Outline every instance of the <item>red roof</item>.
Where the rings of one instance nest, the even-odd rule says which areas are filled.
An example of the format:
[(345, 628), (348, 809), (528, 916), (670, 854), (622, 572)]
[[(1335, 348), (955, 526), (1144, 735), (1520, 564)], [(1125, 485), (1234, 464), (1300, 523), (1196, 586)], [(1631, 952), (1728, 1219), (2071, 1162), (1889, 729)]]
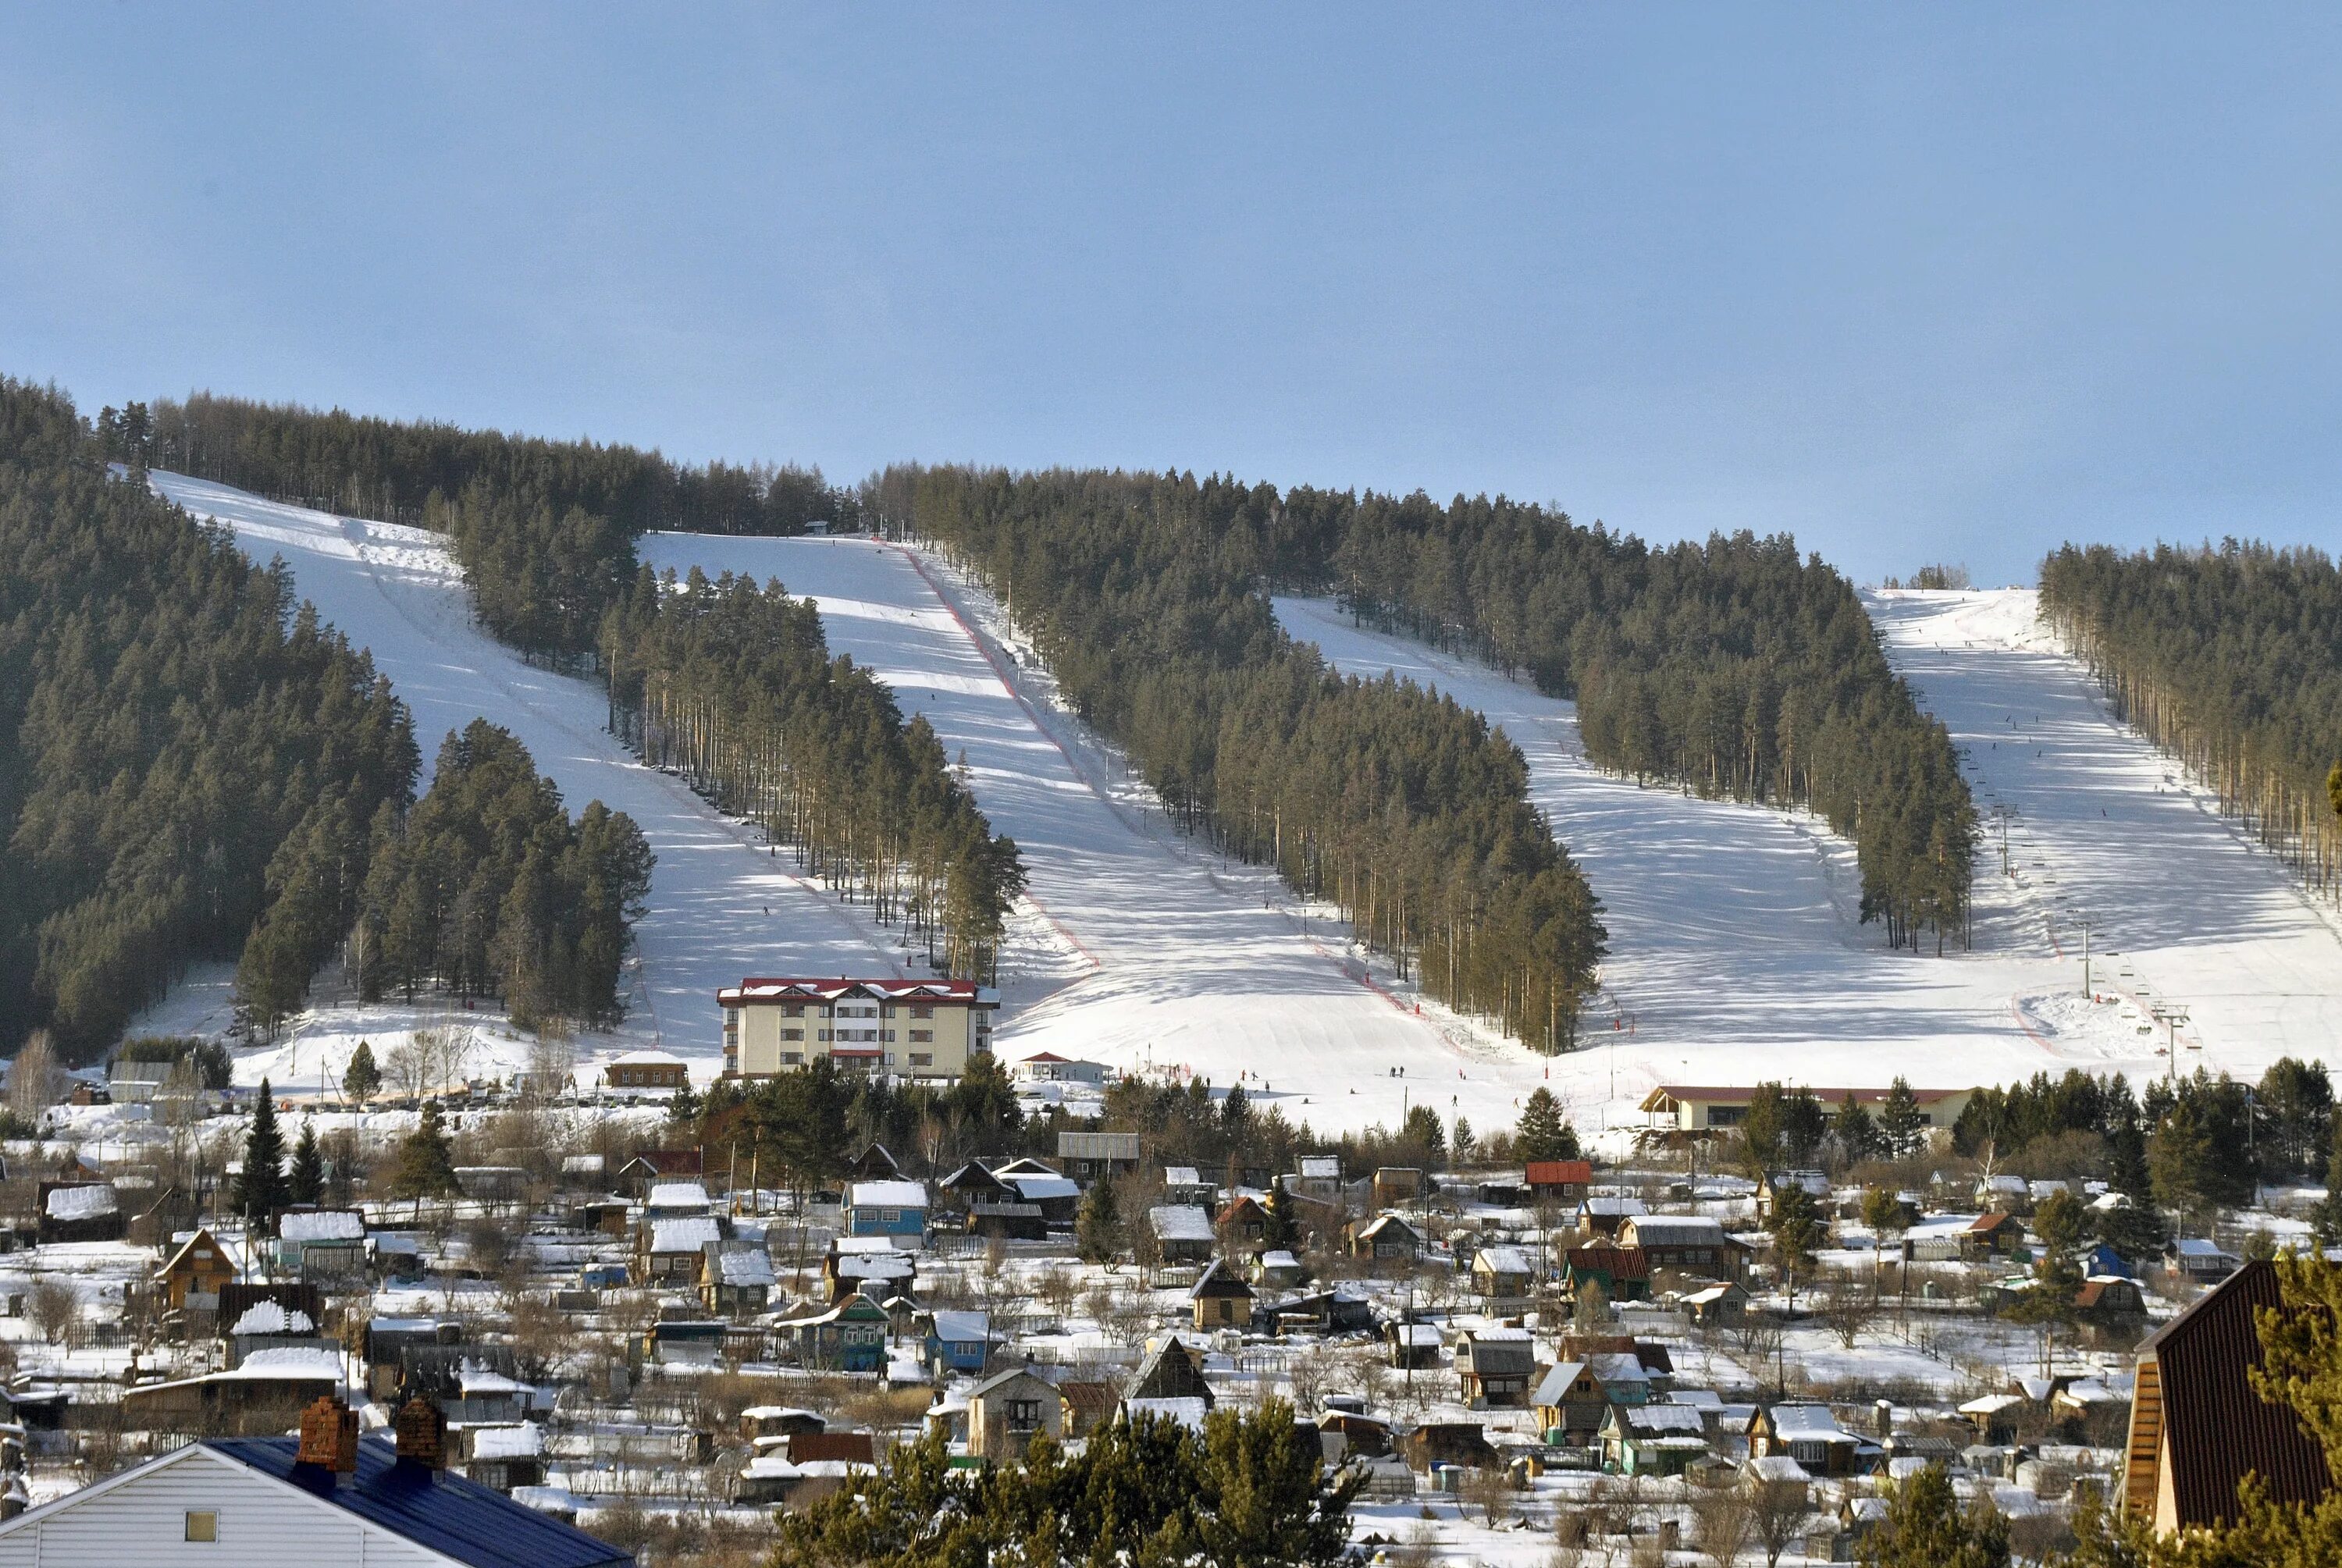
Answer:
[(1572, 1161), (1556, 1160), (1552, 1161), (1531, 1161), (1526, 1164), (1526, 1178), (1527, 1184), (1534, 1186), (1568, 1184), (1585, 1185), (1590, 1183), (1592, 1174), (1591, 1161), (1580, 1160)]
[[(1661, 1084), (1643, 1102), (1644, 1110), (1655, 1109), (1654, 1104), (1661, 1095), (1679, 1100), (1733, 1102), (1749, 1100), (1755, 1093), (1755, 1086), (1709, 1086)], [(1842, 1103), (1850, 1093), (1858, 1103), (1877, 1104), (1885, 1101), (1893, 1091), (1887, 1088), (1857, 1088), (1787, 1085), (1784, 1092), (1802, 1092), (1827, 1104)], [(1910, 1092), (1916, 1102), (1937, 1101), (1971, 1091), (1942, 1088), (1913, 1088)]]
[(972, 1004), (989, 1000), (980, 987), (966, 980), (916, 980), (902, 978), (795, 977), (752, 977), (719, 992), (719, 1003), (727, 1006), (790, 1001), (831, 1001), (857, 994), (886, 1001), (929, 1001)]

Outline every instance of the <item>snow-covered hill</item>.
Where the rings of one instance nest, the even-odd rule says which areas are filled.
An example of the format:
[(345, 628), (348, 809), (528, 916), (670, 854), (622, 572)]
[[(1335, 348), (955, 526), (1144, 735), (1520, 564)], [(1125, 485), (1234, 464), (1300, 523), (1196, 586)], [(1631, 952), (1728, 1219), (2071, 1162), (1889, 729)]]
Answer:
[[(1965, 752), (1980, 812), (2010, 807), (2008, 884), (2036, 939), (2078, 955), (2083, 918), (2090, 918), (2095, 989), (2123, 996), (2140, 1050), (2165, 1036), (2143, 1013), (2153, 1005), (2187, 1007), (2190, 1022), (2179, 1030), (2181, 1072), (2200, 1064), (2251, 1076), (2286, 1054), (2342, 1065), (2342, 946), (2333, 909), (2311, 901), (2277, 862), (2215, 814), (2209, 794), (2188, 786), (2177, 765), (2113, 718), (2087, 673), (2057, 649), (2029, 589), (1954, 593), (1880, 592), (1868, 602), (1893, 659)], [(2066, 998), (2042, 1011), (2040, 1027), (2066, 1028), (2078, 1001)], [(1979, 880), (2001, 880), (1997, 825)]]
[(1287, 909), (1286, 895), (1256, 869), (1222, 864), (1179, 835), (1106, 745), (1056, 704), (1054, 682), (1010, 634), (989, 600), (925, 554), (866, 540), (655, 534), (641, 542), (643, 558), (662, 569), (746, 572), (816, 600), (833, 651), (850, 654), (892, 685), (906, 711), (926, 714), (952, 755), (966, 755), (973, 788), (995, 828), (1016, 839), (1028, 868), (1037, 923), (1021, 934), (1005, 972), (1000, 1054), (1011, 1059), (1045, 1049), (1139, 1069), (1172, 1067), (1262, 1094), (1320, 1128), (1396, 1123), (1407, 1104), (1431, 1103), (1483, 1128), (1510, 1124), (1527, 1089), (1545, 1079), (1545, 1064), (1516, 1047), (1494, 1045), (1393, 986), (1386, 971), (1367, 977), (1338, 925)]
[[(1635, 1102), (1662, 1081), (1967, 1084), (2077, 1065), (2144, 1074), (2165, 1070), (2147, 1005), (2189, 1004), (2180, 1057), (2253, 1074), (2278, 1054), (2332, 1056), (2342, 1043), (2342, 940), (2274, 864), (2210, 814), (2151, 749), (2108, 721), (2086, 676), (2045, 643), (2027, 594), (1879, 594), (1871, 601), (1895, 658), (1967, 751), (1981, 804), (2015, 804), (2013, 876), (1981, 868), (1977, 951), (1941, 958), (1887, 952), (1857, 919), (1851, 849), (1810, 818), (1633, 787), (1586, 764), (1570, 708), (1466, 660), (1356, 629), (1328, 603), (1280, 600), (1279, 616), (1346, 670), (1398, 674), (1451, 692), (1505, 728), (1530, 757), (1536, 798), (1604, 900), (1612, 951), (1586, 1049), (1549, 1064), (1417, 1001), (1381, 964), (1369, 970), (1324, 911), (1304, 912), (1256, 869), (1221, 864), (1176, 834), (1113, 751), (1057, 704), (1054, 683), (984, 595), (926, 554), (867, 541), (661, 534), (642, 541), (653, 565), (747, 572), (816, 599), (833, 647), (872, 667), (962, 755), (984, 810), (1022, 846), (1033, 879), (1004, 974), (1003, 1054), (1045, 1050), (1245, 1084), (1322, 1128), (1393, 1122), (1412, 1103), (1499, 1126), (1532, 1085), (1550, 1083), (1587, 1126), (1631, 1124)], [(607, 734), (597, 686), (531, 666), (472, 624), (458, 570), (435, 535), (269, 503), (216, 484), (157, 474), (164, 494), (231, 528), (255, 557), (285, 556), (305, 597), (373, 656), (414, 708), (426, 759), (447, 731), (482, 714), (517, 732), (575, 808), (596, 797), (636, 816), (659, 856), (627, 1026), (586, 1054), (658, 1040), (710, 1074), (720, 1059), (714, 991), (750, 972), (902, 973), (898, 947), (671, 777), (640, 766)], [(395, 1010), (337, 1009), (313, 1014), (285, 1044), (239, 1062), (239, 1076), (315, 1082), (355, 1043), (431, 1020)], [(147, 1024), (223, 1024), (225, 977), (199, 973)], [(2099, 1004), (2084, 1000), (2076, 940), (2080, 909), (2095, 914)], [(487, 1054), (516, 1066), (526, 1047), (491, 1037)]]
[[(1378, 674), (1386, 670), (1448, 692), (1505, 728), (1529, 757), (1536, 799), (1604, 901), (1613, 952), (1604, 974), (1617, 1016), (1634, 1026), (1616, 1045), (1618, 1106), (1657, 1081), (1744, 1084), (1767, 1076), (1819, 1084), (1876, 1085), (1900, 1073), (1920, 1084), (1967, 1085), (2077, 1066), (2143, 1077), (2168, 1070), (2149, 1005), (2190, 1004), (2192, 1021), (2178, 1031), (2180, 1072), (2204, 1063), (2252, 1077), (2282, 1054), (2334, 1060), (2342, 1049), (2342, 942), (2272, 864), (2175, 786), (2164, 759), (2107, 717), (2087, 676), (2036, 627), (2030, 593), (1879, 595), (1871, 602), (1895, 660), (1967, 751), (1980, 807), (2017, 804), (2012, 876), (2000, 875), (1997, 848), (1979, 861), (1976, 950), (1938, 958), (1886, 951), (1879, 929), (1857, 924), (1852, 848), (1812, 819), (1633, 786), (1586, 764), (1571, 705), (1411, 640), (1361, 631), (1327, 601), (1278, 600), (1280, 619), (1346, 671)], [(1568, 1068), (1577, 1102), (1608, 1099), (1608, 1043)], [(2091, 1002), (2083, 993), (2077, 907), (2097, 915)]]
[[(779, 970), (903, 974), (894, 944), (766, 851), (753, 833), (717, 816), (678, 779), (641, 765), (604, 728), (607, 704), (598, 685), (534, 666), (473, 624), (459, 568), (438, 537), (416, 528), (344, 518), (263, 500), (224, 484), (157, 473), (155, 488), (193, 513), (225, 524), (256, 561), (281, 555), (293, 571), (296, 591), (356, 645), (366, 648), (412, 710), (426, 773), (445, 734), (481, 715), (515, 732), (575, 811), (597, 797), (637, 820), (657, 857), (647, 915), (636, 929), (640, 962), (627, 1023), (618, 1038), (580, 1042), (587, 1055), (659, 1041), (710, 1074), (720, 1066), (720, 1014), (714, 994), (748, 973)], [(334, 1074), (361, 1033), (380, 1043), (412, 1022), (395, 1008), (308, 1017), (281, 1048), (239, 1061), (239, 1077), (315, 1084), (321, 1068)], [(220, 976), (198, 974), (185, 994), (168, 1000), (142, 1027), (225, 1023)], [(493, 1048), (508, 1068), (524, 1055), (516, 1041)]]

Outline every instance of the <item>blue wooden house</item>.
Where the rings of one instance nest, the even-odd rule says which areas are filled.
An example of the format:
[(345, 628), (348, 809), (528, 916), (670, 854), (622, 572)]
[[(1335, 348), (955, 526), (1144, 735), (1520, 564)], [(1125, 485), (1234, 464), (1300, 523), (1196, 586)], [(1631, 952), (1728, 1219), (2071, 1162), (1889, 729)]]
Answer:
[(847, 1233), (858, 1236), (887, 1236), (911, 1239), (915, 1243), (925, 1242), (928, 1199), (922, 1183), (896, 1179), (856, 1182), (849, 1188), (846, 1206)]
[(954, 1373), (981, 1373), (986, 1365), (990, 1347), (989, 1313), (973, 1311), (939, 1310), (930, 1313), (923, 1345), (923, 1360), (936, 1377)]

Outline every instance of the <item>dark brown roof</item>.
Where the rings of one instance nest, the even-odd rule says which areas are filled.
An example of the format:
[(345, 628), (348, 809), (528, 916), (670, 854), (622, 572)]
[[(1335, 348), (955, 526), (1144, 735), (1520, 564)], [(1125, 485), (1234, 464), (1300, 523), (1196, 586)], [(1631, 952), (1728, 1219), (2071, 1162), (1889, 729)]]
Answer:
[(2331, 1485), (2321, 1450), (2287, 1406), (2263, 1401), (2251, 1386), (2247, 1372), (2263, 1360), (2255, 1309), (2281, 1305), (2278, 1277), (2271, 1263), (2257, 1261), (2246, 1265), (2139, 1345), (2139, 1355), (2156, 1357), (2178, 1523), (2184, 1528), (2233, 1518), (2239, 1483), (2248, 1472), (2261, 1475), (2274, 1502), (2310, 1503), (2325, 1494)]
[(1565, 1255), (1568, 1265), (1583, 1270), (1606, 1273), (1615, 1281), (1648, 1278), (1650, 1272), (1648, 1255), (1643, 1248), (1590, 1244), (1567, 1250)]

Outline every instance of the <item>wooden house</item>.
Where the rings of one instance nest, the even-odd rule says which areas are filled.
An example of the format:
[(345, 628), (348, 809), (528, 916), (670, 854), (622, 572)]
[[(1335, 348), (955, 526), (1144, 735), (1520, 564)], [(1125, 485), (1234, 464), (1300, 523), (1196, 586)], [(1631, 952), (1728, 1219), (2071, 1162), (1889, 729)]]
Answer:
[(2125, 1510), (2163, 1534), (2235, 1520), (2240, 1487), (2247, 1473), (2257, 1474), (2267, 1498), (2277, 1504), (2315, 1505), (2333, 1487), (2322, 1448), (2287, 1406), (2261, 1399), (2249, 1379), (2264, 1360), (2257, 1313), (2284, 1309), (2276, 1269), (2267, 1262), (2248, 1262), (2137, 1346), (2123, 1497)]
[(1456, 1347), (1456, 1366), (1462, 1400), (1471, 1409), (1521, 1409), (1528, 1405), (1536, 1361), (1534, 1342), (1526, 1329), (1486, 1328), (1465, 1331)]
[(1195, 1327), (1200, 1332), (1246, 1325), (1251, 1322), (1255, 1292), (1225, 1260), (1212, 1260), (1189, 1292)]
[(969, 1412), (967, 1446), (969, 1453), (996, 1463), (1021, 1460), (1034, 1439), (1045, 1433), (1055, 1440), (1064, 1436), (1064, 1403), (1056, 1387), (1036, 1373), (1029, 1364), (1005, 1371), (976, 1384), (966, 1395)]
[(152, 1278), (158, 1303), (165, 1312), (216, 1312), (220, 1289), (237, 1277), (237, 1263), (206, 1228), (198, 1230), (180, 1243)]
[(1570, 1359), (1546, 1369), (1532, 1392), (1530, 1402), (1542, 1439), (1549, 1445), (1584, 1447), (1596, 1441), (1608, 1403), (1588, 1362)]
[(1426, 1249), (1423, 1234), (1413, 1223), (1397, 1213), (1385, 1213), (1373, 1219), (1351, 1226), (1350, 1251), (1354, 1258), (1371, 1259), (1376, 1262), (1411, 1264), (1419, 1260)]

